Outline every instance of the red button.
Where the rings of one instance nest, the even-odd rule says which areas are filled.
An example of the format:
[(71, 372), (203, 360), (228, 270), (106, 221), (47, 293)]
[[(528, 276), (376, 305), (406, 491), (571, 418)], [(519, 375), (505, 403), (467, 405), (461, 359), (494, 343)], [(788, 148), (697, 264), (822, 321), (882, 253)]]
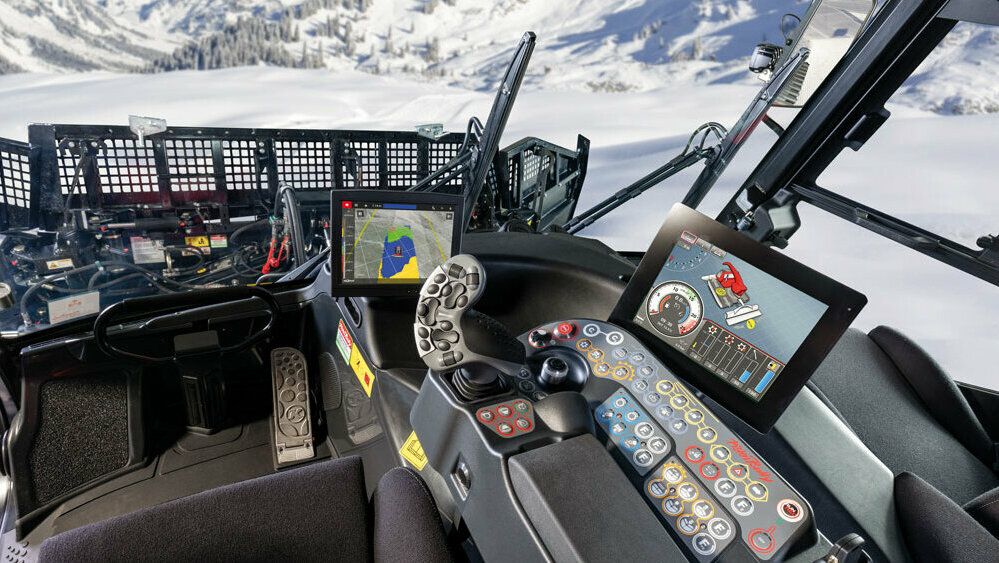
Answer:
[(576, 328), (574, 324), (567, 322), (562, 322), (557, 325), (556, 329), (556, 333), (558, 337), (563, 338), (567, 338), (572, 336), (575, 332)]
[(756, 552), (763, 554), (767, 554), (773, 551), (775, 547), (775, 543), (772, 534), (774, 530), (773, 527), (768, 530), (758, 529), (752, 530), (749, 535), (750, 545)]
[(700, 448), (696, 446), (689, 446), (685, 451), (685, 456), (690, 462), (695, 463), (700, 463), (704, 458), (704, 451)]

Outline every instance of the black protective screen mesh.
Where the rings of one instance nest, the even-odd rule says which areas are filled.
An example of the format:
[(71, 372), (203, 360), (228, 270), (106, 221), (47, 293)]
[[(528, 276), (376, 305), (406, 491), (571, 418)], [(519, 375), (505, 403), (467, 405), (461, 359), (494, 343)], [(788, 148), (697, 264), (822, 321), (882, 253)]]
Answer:
[(39, 401), (40, 423), (29, 457), (30, 476), (36, 499), (41, 505), (51, 501), (81, 485), (125, 467), (129, 460), (127, 381), (125, 374), (121, 372), (101, 375), (72, 377), (48, 381), (41, 386)]

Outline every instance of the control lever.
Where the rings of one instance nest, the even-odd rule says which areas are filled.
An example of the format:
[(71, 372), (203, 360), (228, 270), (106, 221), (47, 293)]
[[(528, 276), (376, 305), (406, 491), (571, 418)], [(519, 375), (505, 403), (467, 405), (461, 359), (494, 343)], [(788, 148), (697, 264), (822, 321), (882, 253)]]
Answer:
[(516, 375), (525, 362), (524, 346), (497, 320), (471, 309), (485, 291), (486, 277), (484, 269), (476, 258), (462, 253), (453, 257), (435, 269), (428, 277), (420, 293), (414, 326), (414, 333), (418, 352), (430, 369), (438, 371), (455, 370), (454, 384), (468, 399), (477, 399), (503, 390), (503, 383), (498, 374)]

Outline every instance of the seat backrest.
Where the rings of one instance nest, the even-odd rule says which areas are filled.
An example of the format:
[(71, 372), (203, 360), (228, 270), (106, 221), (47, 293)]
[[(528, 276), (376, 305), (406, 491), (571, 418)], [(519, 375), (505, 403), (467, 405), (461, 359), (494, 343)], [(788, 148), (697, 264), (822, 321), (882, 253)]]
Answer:
[(369, 509), (361, 459), (350, 457), (311, 465), (214, 489), (58, 534), (43, 542), (39, 556), (40, 561), (76, 562), (97, 561), (113, 562), (138, 561), (247, 561), (314, 560), (365, 561), (370, 558)]
[[(880, 327), (869, 335), (853, 328), (847, 332), (811, 378), (810, 387), (827, 400), (870, 450), (895, 474), (909, 471), (921, 476), (957, 503), (962, 504), (999, 485), (999, 478), (979, 456), (987, 446), (976, 445), (976, 440), (988, 440), (958, 391), (956, 397), (940, 391), (928, 398), (935, 402), (954, 402), (958, 405), (928, 407), (910, 381), (910, 377), (918, 381), (935, 378), (945, 379), (923, 388), (945, 389), (954, 383), (937, 367), (924, 365), (927, 355), (921, 351), (923, 362), (911, 347), (919, 348), (891, 329)], [(945, 426), (933, 413), (961, 413), (960, 401), (966, 409), (967, 425), (977, 424), (982, 435), (976, 438), (974, 432), (954, 434), (948, 429), (958, 422), (952, 420)], [(880, 343), (892, 350), (893, 355), (887, 353)], [(900, 357), (898, 365), (893, 356)]]

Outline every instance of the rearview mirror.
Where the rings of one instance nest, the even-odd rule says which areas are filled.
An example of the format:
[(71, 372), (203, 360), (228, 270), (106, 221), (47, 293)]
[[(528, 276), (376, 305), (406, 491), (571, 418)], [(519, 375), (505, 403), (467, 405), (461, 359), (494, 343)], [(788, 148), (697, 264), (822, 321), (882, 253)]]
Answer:
[[(778, 107), (801, 107), (814, 93), (847, 51), (860, 32), (875, 7), (875, 0), (814, 0), (797, 31), (790, 47), (784, 50), (783, 56), (776, 66), (783, 64), (791, 55), (807, 48), (810, 54), (807, 63), (802, 66), (787, 88), (779, 94), (774, 104)], [(781, 22), (783, 30), (785, 22), (785, 17)]]

